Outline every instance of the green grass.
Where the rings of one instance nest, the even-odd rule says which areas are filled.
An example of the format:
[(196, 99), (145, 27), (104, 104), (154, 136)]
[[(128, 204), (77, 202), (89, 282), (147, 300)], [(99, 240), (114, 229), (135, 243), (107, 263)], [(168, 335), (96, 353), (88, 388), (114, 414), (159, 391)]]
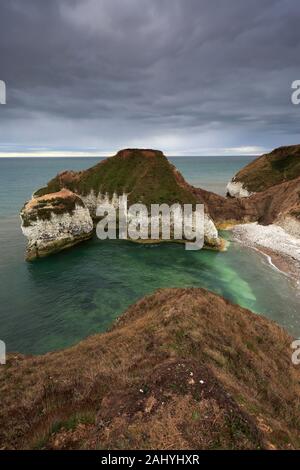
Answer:
[[(108, 159), (81, 173), (79, 177), (65, 183), (65, 186), (72, 191), (80, 195), (86, 195), (93, 191), (97, 194), (100, 192), (103, 194), (107, 193), (111, 196), (115, 193), (119, 195), (124, 193), (129, 194), (129, 204), (140, 202), (148, 206), (153, 203), (195, 203), (196, 199), (188, 189), (180, 186), (176, 180), (172, 166), (164, 155), (158, 151), (154, 152), (154, 156), (145, 156), (142, 151), (133, 149), (127, 156), (117, 155)], [(39, 190), (34, 194), (37, 196), (59, 191), (61, 188), (60, 178), (57, 176), (49, 182), (47, 186)]]
[(95, 420), (95, 414), (93, 413), (78, 413), (71, 416), (66, 420), (58, 421), (54, 422), (51, 429), (51, 434), (55, 434), (59, 432), (61, 429), (68, 430), (74, 430), (80, 424), (94, 424)]
[(237, 174), (236, 180), (244, 183), (248, 190), (256, 192), (258, 191), (262, 191), (274, 185), (279, 184), (285, 181), (289, 181), (300, 176), (300, 146), (293, 146), (289, 148), (277, 149), (267, 155), (261, 157), (248, 165)]
[(54, 421), (47, 432), (37, 440), (33, 447), (34, 450), (42, 449), (45, 448), (51, 436), (58, 433), (63, 430), (68, 431), (74, 431), (79, 424), (84, 424), (91, 425), (95, 424), (95, 412), (85, 412), (83, 413), (76, 413), (64, 420), (60, 420)]

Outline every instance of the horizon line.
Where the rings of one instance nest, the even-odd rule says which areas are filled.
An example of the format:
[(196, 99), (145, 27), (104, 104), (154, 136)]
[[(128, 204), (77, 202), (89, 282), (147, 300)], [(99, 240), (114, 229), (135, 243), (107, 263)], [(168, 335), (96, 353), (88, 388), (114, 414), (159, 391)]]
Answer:
[[(6, 151), (3, 149), (0, 153), (0, 158), (87, 158), (92, 157), (96, 158), (109, 157), (115, 155), (119, 150), (106, 151), (76, 150), (65, 150), (31, 149), (22, 151), (10, 150)], [(163, 152), (168, 157), (199, 157), (204, 156), (208, 157), (223, 156), (257, 156), (269, 152), (270, 150), (265, 148), (253, 146), (244, 147), (214, 148), (204, 148), (198, 150), (190, 149), (189, 153), (188, 151)]]
[[(2, 155), (0, 152), (0, 159), (23, 159), (27, 158), (38, 159), (36, 158), (43, 159), (47, 159), (51, 158), (55, 159), (64, 158), (107, 158), (111, 158), (117, 154), (93, 155), (71, 155), (73, 154), (65, 155), (34, 155), (30, 154), (26, 155), (15, 155), (17, 154), (9, 155)], [(179, 155), (163, 154), (168, 158), (189, 158), (210, 157), (212, 158), (217, 157), (257, 157), (263, 154), (260, 153), (250, 154), (242, 154), (235, 153), (237, 154), (231, 153), (233, 154), (227, 153), (229, 154), (183, 154)]]

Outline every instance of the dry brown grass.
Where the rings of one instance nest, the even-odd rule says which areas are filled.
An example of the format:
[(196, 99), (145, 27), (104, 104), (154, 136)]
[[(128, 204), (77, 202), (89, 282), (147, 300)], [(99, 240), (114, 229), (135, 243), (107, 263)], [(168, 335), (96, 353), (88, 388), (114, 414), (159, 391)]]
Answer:
[(164, 289), (139, 301), (120, 317), (110, 332), (92, 336), (70, 349), (36, 357), (10, 356), (7, 365), (0, 368), (0, 448), (111, 449), (153, 449), (276, 448), (291, 449), (300, 447), (300, 418), (299, 414), (300, 372), (291, 362), (290, 337), (274, 323), (230, 303), (218, 296), (202, 289)]
[(70, 198), (75, 198), (76, 195), (67, 189), (65, 188), (64, 188), (59, 191), (55, 193), (46, 194), (46, 195), (38, 197), (32, 198), (27, 204), (27, 209), (31, 209), (35, 207), (36, 206), (38, 206), (41, 201), (50, 201), (54, 199), (60, 198), (61, 199)]

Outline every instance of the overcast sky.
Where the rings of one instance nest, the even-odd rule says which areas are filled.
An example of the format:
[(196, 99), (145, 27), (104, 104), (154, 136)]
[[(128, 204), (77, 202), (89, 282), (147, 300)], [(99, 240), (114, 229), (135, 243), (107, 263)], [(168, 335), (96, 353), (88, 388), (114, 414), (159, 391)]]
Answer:
[(125, 147), (149, 147), (162, 149), (167, 155), (256, 154), (281, 145), (300, 143), (300, 107), (291, 104), (291, 83), (300, 77), (300, 2), (295, 0), (8, 0), (0, 2), (0, 78), (7, 83), (7, 105), (0, 105), (0, 154), (42, 154), (107, 155)]

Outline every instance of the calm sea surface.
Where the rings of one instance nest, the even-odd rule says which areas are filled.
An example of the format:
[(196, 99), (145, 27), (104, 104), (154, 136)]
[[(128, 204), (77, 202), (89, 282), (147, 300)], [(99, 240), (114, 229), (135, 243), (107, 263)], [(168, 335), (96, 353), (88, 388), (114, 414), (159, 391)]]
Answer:
[[(35, 189), (42, 186), (58, 172), (67, 169), (81, 169), (94, 165), (100, 158), (33, 158), (5, 159), (1, 158), (0, 166), (0, 338), (6, 342), (8, 351), (18, 351), (24, 353), (41, 353), (71, 345), (91, 334), (107, 329), (115, 318), (140, 297), (160, 287), (202, 286), (222, 295), (232, 301), (275, 320), (296, 336), (300, 336), (300, 300), (299, 293), (285, 276), (270, 267), (266, 258), (256, 252), (232, 243), (225, 254), (206, 251), (195, 252), (185, 251), (183, 246), (171, 244), (150, 246), (135, 245), (129, 242), (110, 241), (102, 242), (96, 238), (71, 249), (48, 258), (29, 263), (24, 262), (25, 239), (20, 230), (19, 210)], [(252, 159), (245, 157), (177, 157), (171, 159), (188, 181), (194, 185), (223, 194), (227, 183), (235, 172)]]

